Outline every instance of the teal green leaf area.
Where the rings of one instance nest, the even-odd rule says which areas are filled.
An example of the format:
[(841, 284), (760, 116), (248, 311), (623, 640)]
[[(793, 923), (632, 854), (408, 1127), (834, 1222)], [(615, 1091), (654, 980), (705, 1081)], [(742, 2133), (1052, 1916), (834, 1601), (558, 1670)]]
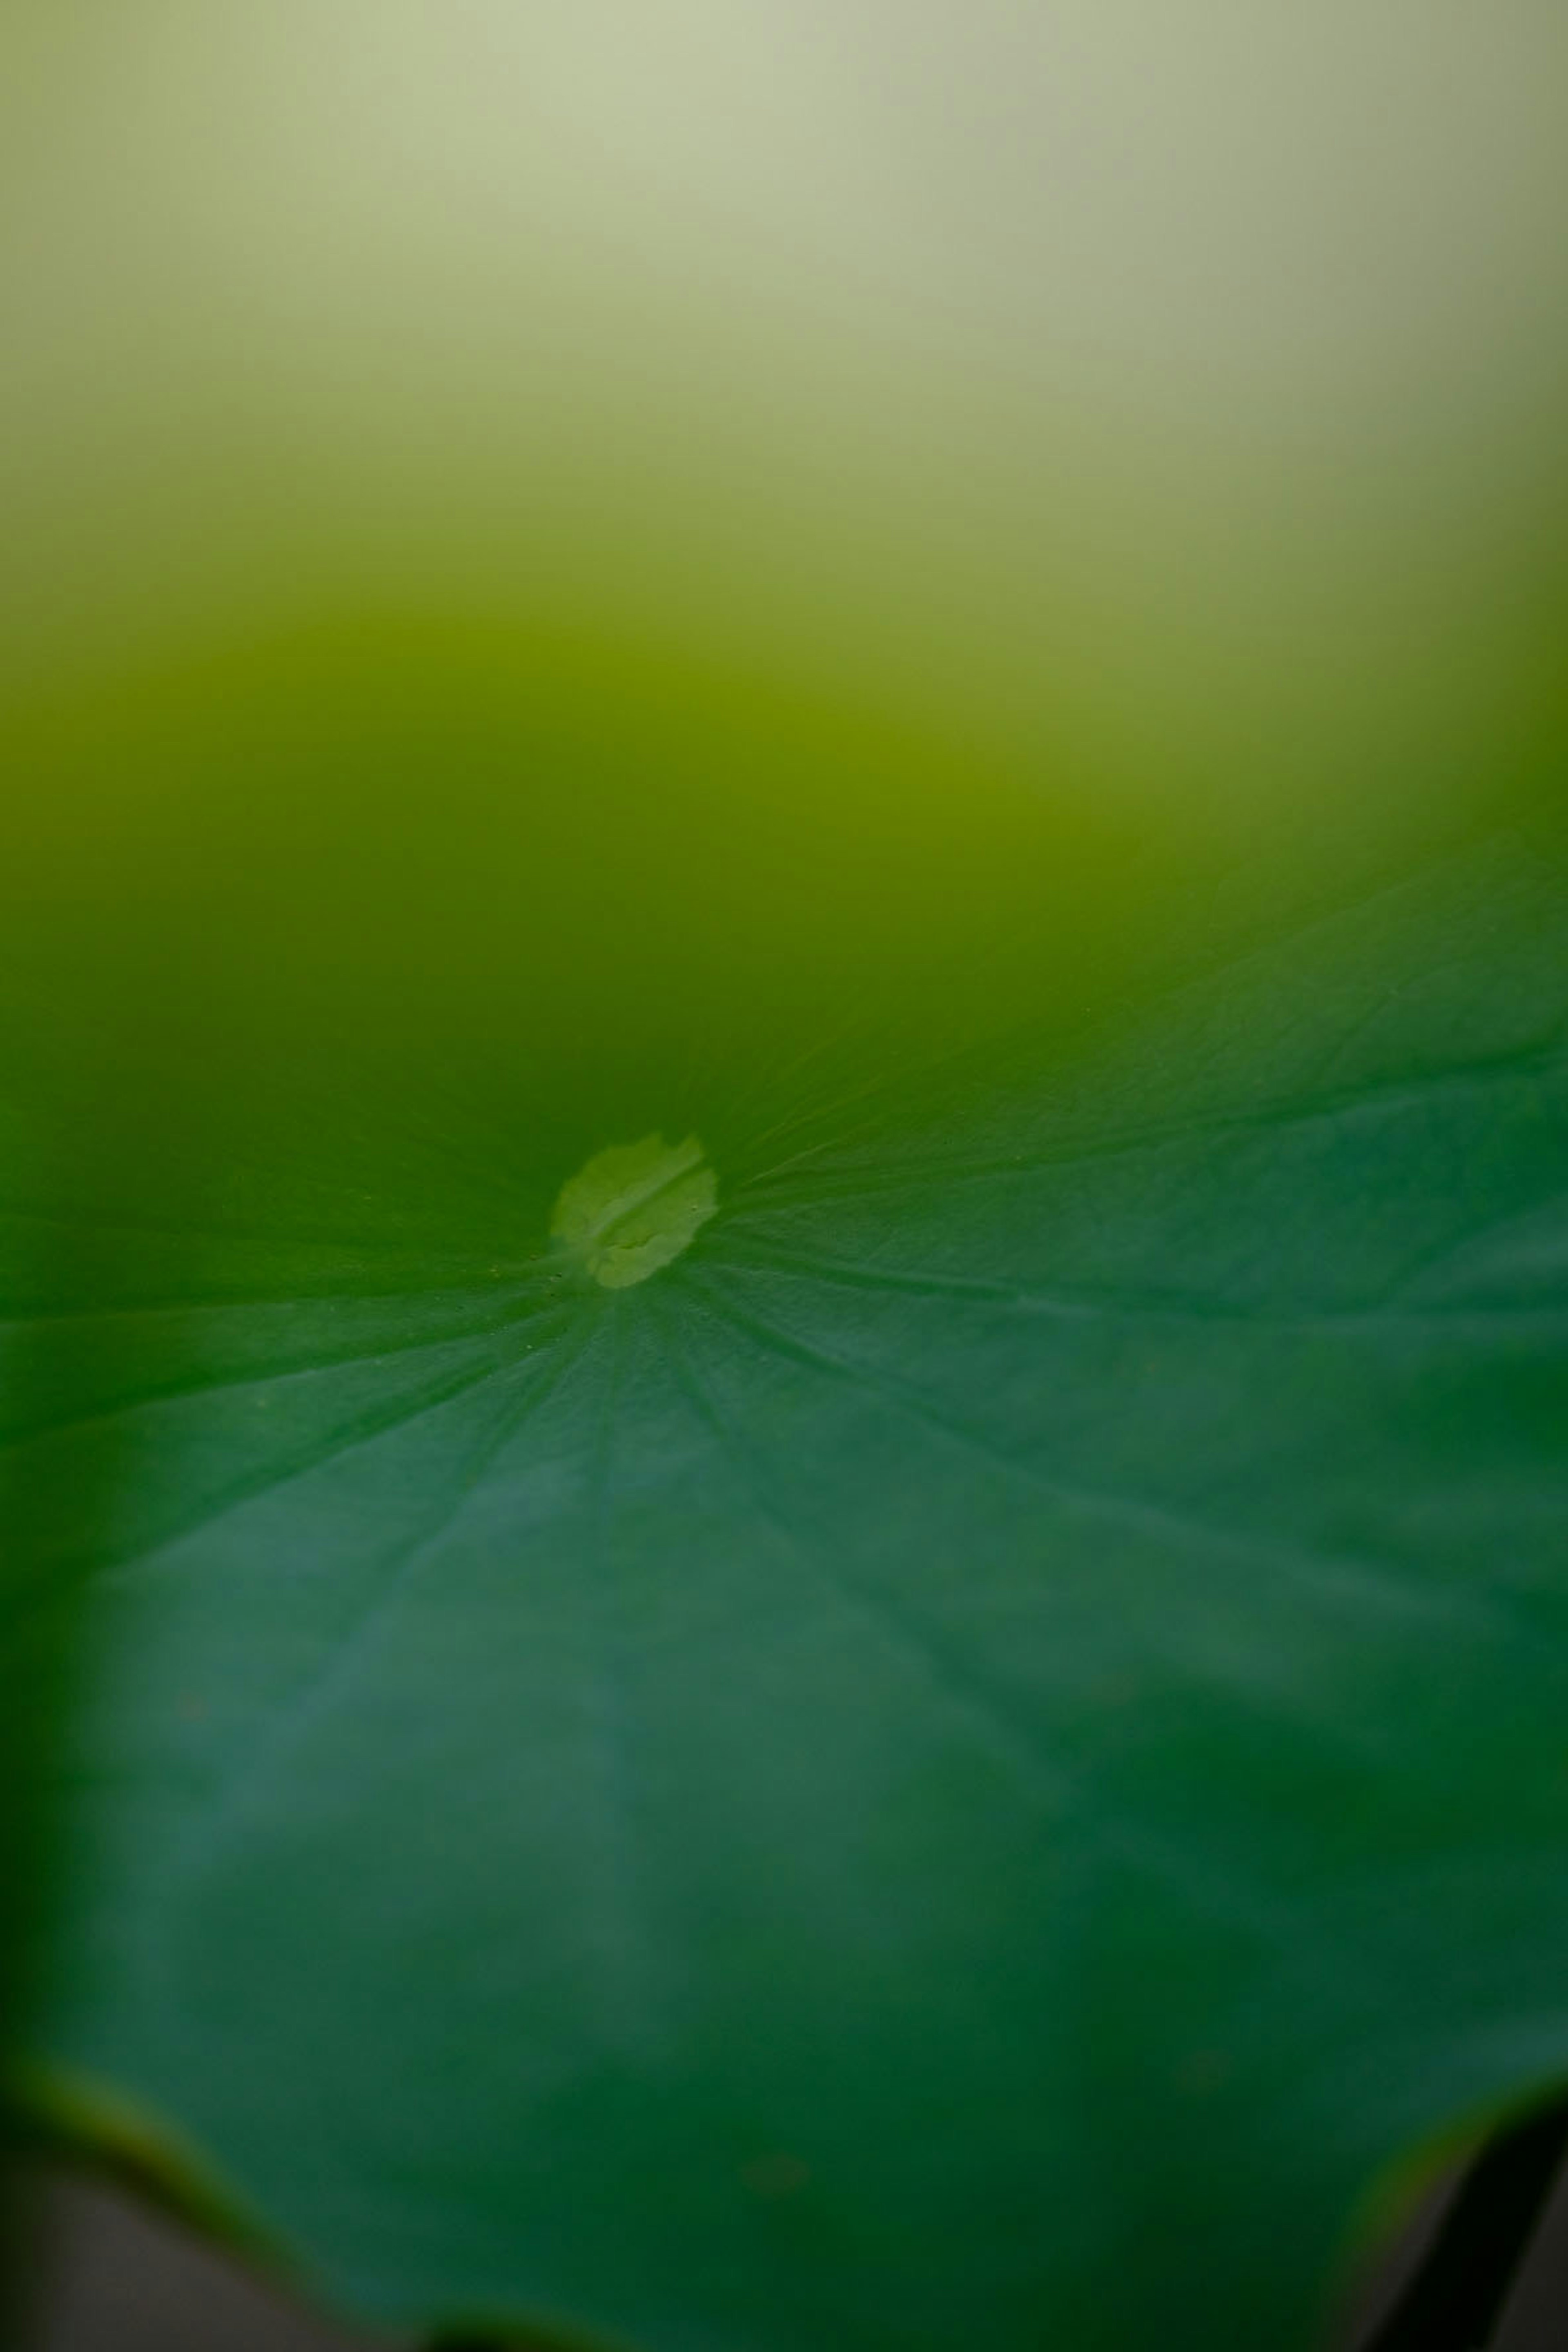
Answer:
[[(1563, 2079), (1568, 2042), (1568, 894), (1545, 851), (1509, 835), (1319, 901), (1068, 1029), (1023, 1022), (986, 1041), (797, 1020), (789, 1040), (606, 1064), (555, 1114), (531, 1034), (581, 1067), (580, 991), (532, 994), (477, 1046), (271, 1053), (264, 1012), (290, 960), (259, 957), (245, 1038), (195, 1055), (227, 1088), (215, 1108), (138, 1026), (158, 985), (194, 1024), (218, 1015), (172, 964), (132, 1021), (77, 1008), (69, 1082), (16, 1021), (7, 1168), (8, 1440), (39, 1605), (68, 1587), (84, 1625), (74, 1727), (58, 1759), (50, 1921), (27, 2067), (82, 2116), (135, 2116), (335, 2304), (395, 2328), (495, 2325), (660, 2352), (1147, 2352), (1318, 2343), (1362, 2202), (1388, 2168)], [(598, 1184), (638, 1250), (658, 1235), (631, 1194), (671, 1166), (679, 1236), (610, 1283), (550, 1230), (573, 1179), (615, 1152)]]

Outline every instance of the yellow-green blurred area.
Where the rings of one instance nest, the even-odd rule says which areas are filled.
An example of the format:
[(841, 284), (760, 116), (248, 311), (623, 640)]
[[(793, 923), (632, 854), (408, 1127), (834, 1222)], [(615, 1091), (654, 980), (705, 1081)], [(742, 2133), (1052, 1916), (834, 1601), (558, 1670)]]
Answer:
[(0, 31), (0, 254), (8, 355), (0, 402), (7, 891), (71, 956), (134, 935), (177, 997), (240, 984), (268, 1021), (329, 991), (441, 1036), (492, 1009), (564, 1065), (671, 1071), (695, 1027), (882, 996), (915, 1023), (1020, 956), (1047, 1003), (1211, 871), (1332, 851), (1345, 828), (1418, 844), (1500, 795), (1549, 795), (1560, 748), (1568, 26), (1535, 0), (1289, 10), (1075, 0), (1033, 9), (858, 0), (574, 0), (574, 5), (12, 1)]
[(532, 620), (358, 611), (258, 626), (251, 638), (17, 698), (7, 724), (7, 764), (25, 785), (9, 814), (3, 950), (7, 1060), (28, 1102), (56, 1105), (54, 1158), (35, 1205), (100, 1223), (247, 1226), (382, 1244), (453, 1245), (451, 1175), (479, 1160), (505, 1172), (506, 1198), (479, 1222), (500, 1256), (540, 1246), (561, 1182), (596, 1149), (695, 1128), (734, 1174), (763, 1138), (841, 1102), (847, 1124), (900, 1099), (898, 1071), (1027, 1027), (1070, 1036), (1164, 935), (1177, 857), (1201, 867), (1174, 825), (1160, 831), (885, 706), (702, 659), (700, 647)]

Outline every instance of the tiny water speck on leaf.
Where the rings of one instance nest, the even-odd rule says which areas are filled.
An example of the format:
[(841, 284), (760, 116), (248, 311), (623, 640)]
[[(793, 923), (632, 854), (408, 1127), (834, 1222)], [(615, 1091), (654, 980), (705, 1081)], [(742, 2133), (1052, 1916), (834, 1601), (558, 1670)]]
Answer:
[(679, 1255), (717, 1209), (716, 1178), (695, 1136), (671, 1146), (657, 1132), (634, 1144), (609, 1148), (596, 1154), (561, 1188), (550, 1231), (599, 1285), (615, 1290), (638, 1284)]

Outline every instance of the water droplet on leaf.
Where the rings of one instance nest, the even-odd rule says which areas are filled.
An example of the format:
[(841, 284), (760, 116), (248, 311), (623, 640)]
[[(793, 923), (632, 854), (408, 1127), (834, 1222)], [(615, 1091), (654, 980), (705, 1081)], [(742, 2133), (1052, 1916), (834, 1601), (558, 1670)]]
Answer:
[(635, 1144), (611, 1147), (596, 1154), (562, 1188), (552, 1220), (551, 1234), (579, 1259), (592, 1278), (608, 1289), (638, 1284), (681, 1254), (717, 1209), (716, 1178), (695, 1136), (671, 1146), (657, 1132)]

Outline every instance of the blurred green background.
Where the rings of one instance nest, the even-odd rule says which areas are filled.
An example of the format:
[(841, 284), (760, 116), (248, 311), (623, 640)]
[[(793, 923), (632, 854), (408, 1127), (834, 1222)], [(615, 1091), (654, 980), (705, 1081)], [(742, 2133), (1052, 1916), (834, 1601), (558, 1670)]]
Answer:
[(0, 399), (1, 584), (8, 673), (124, 662), (321, 610), (416, 605), (639, 643), (647, 661), (681, 656), (853, 697), (1084, 793), (1240, 803), (1266, 824), (1291, 803), (1437, 797), (1537, 753), (1552, 709), (1562, 591), (1568, 30), (1547, 0), (1241, 10), (1211, 0), (952, 7), (858, 0), (739, 6), (727, 0), (238, 5), (11, 0), (0, 34), (0, 236), (10, 358)]

